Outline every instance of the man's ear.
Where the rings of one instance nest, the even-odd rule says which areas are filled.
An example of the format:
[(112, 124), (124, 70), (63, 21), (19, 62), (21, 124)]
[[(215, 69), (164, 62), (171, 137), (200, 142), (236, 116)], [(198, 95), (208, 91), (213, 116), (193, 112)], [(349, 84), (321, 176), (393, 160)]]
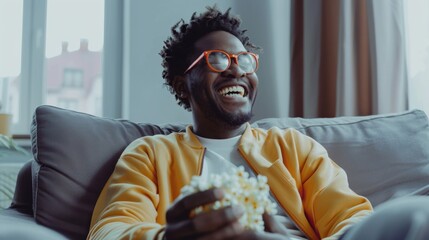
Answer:
[(186, 82), (186, 78), (185, 76), (177, 75), (174, 78), (173, 87), (175, 91), (180, 98), (187, 98), (188, 96), (188, 92), (189, 92), (187, 88)]

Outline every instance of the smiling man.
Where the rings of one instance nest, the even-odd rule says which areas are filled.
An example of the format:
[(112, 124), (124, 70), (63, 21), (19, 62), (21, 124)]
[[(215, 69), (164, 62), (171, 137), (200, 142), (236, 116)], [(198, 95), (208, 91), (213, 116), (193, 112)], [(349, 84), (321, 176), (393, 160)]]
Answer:
[[(349, 227), (372, 212), (372, 207), (367, 199), (354, 193), (348, 186), (346, 173), (329, 158), (324, 148), (312, 139), (293, 129), (284, 130), (276, 128), (267, 130), (252, 128), (248, 123), (252, 116), (252, 108), (256, 98), (259, 81), (256, 73), (260, 59), (255, 52), (259, 49), (253, 45), (240, 27), (240, 20), (227, 11), (223, 13), (215, 8), (209, 8), (205, 13), (193, 15), (189, 23), (181, 21), (172, 28), (172, 36), (167, 40), (161, 54), (163, 58), (163, 76), (169, 89), (175, 96), (180, 105), (193, 113), (193, 125), (187, 127), (186, 132), (140, 138), (129, 145), (120, 158), (112, 175), (102, 191), (95, 207), (88, 239), (279, 239), (306, 238), (315, 239), (328, 238), (335, 239), (340, 237)], [(190, 213), (194, 208), (222, 199), (225, 194), (218, 188), (179, 198), (181, 188), (189, 183), (194, 174), (207, 178), (212, 174), (218, 174), (241, 165), (253, 176), (260, 174), (267, 176), (273, 200), (278, 204), (279, 215), (275, 216), (264, 214), (265, 232), (254, 232), (243, 228), (237, 220), (244, 214), (240, 206), (231, 206), (191, 217)]]
[[(251, 119), (252, 115), (252, 107), (256, 97), (257, 91), (258, 79), (255, 72), (258, 66), (258, 55), (247, 51), (239, 39), (229, 32), (219, 30), (208, 33), (195, 42), (193, 51), (201, 54), (190, 66), (185, 72), (185, 76), (181, 77), (177, 77), (174, 81), (179, 81), (178, 85), (182, 84), (185, 86), (178, 88), (183, 92), (180, 92), (182, 98), (189, 103), (189, 107), (193, 114), (194, 121), (193, 130), (198, 136), (219, 139), (234, 137), (243, 133), (246, 126), (245, 123)], [(218, 131), (220, 127), (226, 129), (222, 131)]]

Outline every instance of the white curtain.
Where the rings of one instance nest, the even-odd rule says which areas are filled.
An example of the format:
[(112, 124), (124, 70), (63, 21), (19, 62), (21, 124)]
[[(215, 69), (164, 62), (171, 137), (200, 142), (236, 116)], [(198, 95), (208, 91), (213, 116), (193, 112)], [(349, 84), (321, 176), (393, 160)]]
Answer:
[[(219, 5), (223, 10), (231, 6), (233, 12), (242, 18), (244, 28), (248, 29), (248, 34), (254, 43), (264, 48), (260, 56), (260, 67), (258, 74), (260, 82), (254, 120), (267, 117), (285, 117), (290, 116), (313, 117), (328, 117), (350, 115), (364, 115), (402, 111), (408, 109), (408, 76), (406, 60), (406, 42), (404, 18), (404, 0), (331, 0), (327, 1), (313, 0), (246, 0), (222, 1), (218, 0)], [(149, 62), (154, 60), (141, 53), (143, 61)], [(204, 9), (200, 6), (189, 10), (190, 12)]]
[(409, 102), (410, 109), (417, 108), (424, 110), (428, 116), (429, 114), (429, 47), (429, 0), (413, 0), (404, 2), (405, 18), (407, 42), (407, 55)]
[(369, 0), (365, 1), (357, 0), (332, 0), (328, 2), (314, 0), (293, 1), (292, 8), (292, 38), (294, 43), (292, 53), (291, 85), (292, 101), (291, 115), (306, 117), (330, 117), (348, 115), (363, 115), (404, 111), (407, 107), (407, 70), (405, 58), (405, 34), (403, 8), (403, 0)]
[(372, 0), (367, 2), (368, 4), (369, 16), (370, 39), (372, 66), (372, 76), (375, 80), (373, 83), (374, 109), (374, 113), (384, 113), (401, 111), (407, 109), (408, 105), (407, 88), (406, 51), (404, 15), (404, 10), (403, 0)]

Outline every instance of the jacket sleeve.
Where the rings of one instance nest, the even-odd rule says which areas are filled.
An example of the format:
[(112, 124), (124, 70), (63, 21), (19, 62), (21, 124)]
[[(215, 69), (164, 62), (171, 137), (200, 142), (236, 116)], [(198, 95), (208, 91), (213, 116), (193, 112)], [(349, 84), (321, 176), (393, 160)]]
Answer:
[(320, 238), (335, 239), (349, 227), (358, 222), (363, 218), (372, 212), (372, 207), (368, 199), (355, 193), (349, 186), (346, 172), (330, 159), (325, 148), (313, 139), (298, 132), (295, 132), (296, 141), (303, 157), (300, 161), (300, 167), (302, 190), (302, 198), (304, 206), (304, 210), (308, 220), (313, 227)]
[(159, 197), (157, 193), (157, 179), (152, 150), (140, 141), (142, 140), (136, 140), (124, 151), (117, 164), (114, 171), (104, 187), (99, 197), (93, 212), (90, 231), (87, 239), (161, 239), (164, 227), (156, 222), (157, 214), (157, 206), (159, 201)]

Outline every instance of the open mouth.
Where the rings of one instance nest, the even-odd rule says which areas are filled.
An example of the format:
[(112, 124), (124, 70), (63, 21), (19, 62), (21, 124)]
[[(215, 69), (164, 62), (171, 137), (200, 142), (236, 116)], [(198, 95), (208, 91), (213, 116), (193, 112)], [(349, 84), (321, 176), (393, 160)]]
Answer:
[(237, 85), (235, 86), (230, 86), (222, 88), (218, 91), (219, 94), (223, 96), (236, 97), (246, 97), (248, 94), (245, 89), (244, 87)]

